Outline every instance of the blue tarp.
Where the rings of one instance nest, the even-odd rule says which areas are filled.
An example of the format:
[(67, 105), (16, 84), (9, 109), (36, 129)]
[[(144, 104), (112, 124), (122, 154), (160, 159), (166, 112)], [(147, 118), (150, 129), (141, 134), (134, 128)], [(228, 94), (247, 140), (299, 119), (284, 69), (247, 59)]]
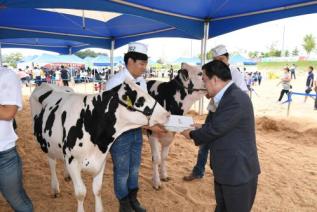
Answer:
[(32, 60), (28, 60), (27, 63), (31, 63), (35, 65), (40, 65), (40, 66), (48, 64), (59, 63), (64, 63), (81, 64), (85, 64), (85, 61), (75, 55), (55, 55), (43, 54), (37, 57)]
[(237, 64), (252, 65), (256, 65), (256, 62), (251, 60), (252, 59), (248, 59), (240, 55), (230, 55), (229, 59), (229, 63), (232, 64)]
[(192, 58), (184, 57), (179, 57), (181, 58), (177, 58), (174, 62), (175, 64), (179, 64), (183, 62), (186, 63), (194, 65), (199, 65), (201, 64), (201, 60), (197, 57), (190, 57)]
[(98, 56), (92, 60), (93, 66), (111, 66), (110, 59), (108, 56), (102, 55), (100, 55)]

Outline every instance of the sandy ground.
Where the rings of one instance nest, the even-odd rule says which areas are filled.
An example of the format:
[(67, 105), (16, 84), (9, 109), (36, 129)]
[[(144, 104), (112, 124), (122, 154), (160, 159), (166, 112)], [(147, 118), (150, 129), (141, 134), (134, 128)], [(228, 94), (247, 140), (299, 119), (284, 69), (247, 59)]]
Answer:
[[(252, 211), (289, 211), (294, 212), (317, 211), (317, 111), (313, 111), (313, 99), (308, 99), (307, 103), (303, 103), (303, 97), (295, 97), (290, 108), (290, 117), (286, 116), (287, 106), (276, 103), (281, 88), (276, 86), (278, 80), (264, 80), (262, 86), (255, 86), (256, 93), (252, 97), (256, 116), (257, 142), (258, 150), (262, 172), (259, 178), (259, 183), (255, 202)], [(161, 212), (169, 211), (173, 212), (208, 211), (213, 211), (215, 204), (215, 199), (213, 191), (213, 176), (207, 164), (206, 168), (207, 172), (205, 177), (201, 180), (190, 182), (183, 182), (182, 177), (190, 172), (196, 160), (197, 148), (191, 141), (184, 139), (181, 135), (177, 135), (169, 154), (169, 174), (172, 180), (164, 183), (162, 189), (158, 191), (152, 189), (151, 181), (152, 173), (150, 148), (145, 136), (140, 175), (140, 199), (149, 211)], [(47, 160), (44, 153), (40, 149), (32, 134), (32, 128), (29, 105), (27, 100), (30, 90), (24, 87), (24, 110), (17, 115), (19, 140), (17, 144), (23, 163), (25, 188), (34, 203), (35, 211), (56, 211), (63, 212), (76, 210), (77, 203), (73, 194), (72, 183), (63, 181), (63, 171), (62, 163), (58, 162), (58, 173), (61, 189), (61, 198), (52, 198), (50, 190), (50, 175)], [(113, 191), (112, 166), (111, 158), (109, 156), (104, 177), (102, 194), (105, 211), (118, 211), (118, 204)], [(84, 178), (88, 192), (85, 201), (85, 211), (94, 211), (94, 200), (91, 186), (92, 178), (84, 173)], [(304, 91), (304, 74), (292, 83), (295, 91)], [(0, 212), (12, 211), (4, 199), (0, 196)], [(84, 92), (92, 92), (92, 85), (87, 85), (86, 89), (82, 86), (76, 86), (74, 90)], [(205, 116), (199, 116), (196, 112), (191, 112), (197, 122), (203, 122)]]

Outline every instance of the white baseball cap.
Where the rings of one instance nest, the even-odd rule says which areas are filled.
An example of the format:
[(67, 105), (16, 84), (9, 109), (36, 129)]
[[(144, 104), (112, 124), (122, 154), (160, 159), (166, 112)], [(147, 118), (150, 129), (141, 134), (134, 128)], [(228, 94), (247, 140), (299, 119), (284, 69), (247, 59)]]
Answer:
[(228, 52), (225, 46), (223, 45), (219, 45), (211, 49), (213, 56), (214, 57), (220, 56), (225, 54), (228, 53)]
[(136, 52), (141, 53), (147, 55), (147, 51), (148, 49), (147, 45), (139, 42), (131, 42), (133, 43), (129, 43), (128, 48), (128, 52)]

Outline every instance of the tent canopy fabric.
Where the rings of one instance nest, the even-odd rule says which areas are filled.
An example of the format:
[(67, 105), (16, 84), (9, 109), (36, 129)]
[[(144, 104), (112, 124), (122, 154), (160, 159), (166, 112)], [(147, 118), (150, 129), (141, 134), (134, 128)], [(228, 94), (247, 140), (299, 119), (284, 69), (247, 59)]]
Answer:
[[(15, 43), (3, 44), (2, 47), (15, 47), (19, 44), (25, 46), (29, 46), (45, 50), (53, 50), (62, 53), (68, 53), (67, 48), (72, 47), (72, 53), (84, 48), (95, 47), (110, 49), (112, 40), (115, 40), (115, 48), (120, 47), (132, 41), (155, 37), (176, 37), (193, 38), (192, 36), (166, 24), (153, 20), (132, 15), (119, 15), (105, 22), (87, 18), (85, 18), (85, 23), (83, 26), (83, 18), (78, 16), (59, 13), (35, 9), (4, 8), (0, 10), (0, 39), (19, 39), (23, 38), (23, 40), (15, 40)], [(66, 48), (62, 48), (59, 46), (66, 46)], [(24, 14), (19, 16), (15, 14)]]
[(4, 48), (29, 48), (34, 49), (51, 51), (56, 52), (62, 54), (67, 54), (75, 52), (84, 48), (90, 47), (90, 45), (88, 44), (83, 43), (75, 41), (63, 40), (47, 38), (14, 38), (12, 39), (0, 39), (1, 47)]
[(294, 16), (313, 13), (317, 11), (317, 0), (281, 0), (277, 1), (257, 0), (242, 0), (238, 1), (234, 0), (189, 0), (185, 1), (181, 0), (176, 0), (172, 1), (168, 0), (146, 1), (142, 0), (101, 0), (56, 0), (52, 1), (48, 0), (0, 0), (0, 7), (13, 8), (60, 8), (81, 9), (116, 12), (136, 15), (163, 22), (178, 29), (183, 32), (189, 33), (197, 39), (202, 39), (204, 34), (204, 22), (209, 22), (211, 27), (209, 29), (209, 37), (213, 37), (239, 29), (249, 26), (273, 20)]

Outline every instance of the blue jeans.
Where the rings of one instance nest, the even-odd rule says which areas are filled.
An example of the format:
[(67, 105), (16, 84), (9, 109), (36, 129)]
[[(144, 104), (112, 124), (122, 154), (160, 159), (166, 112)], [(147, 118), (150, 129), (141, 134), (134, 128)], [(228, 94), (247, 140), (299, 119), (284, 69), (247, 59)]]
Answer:
[(204, 176), (205, 169), (205, 165), (207, 161), (208, 155), (210, 148), (211, 144), (202, 144), (204, 145), (200, 145), (199, 148), (197, 159), (196, 165), (194, 167), (192, 171), (192, 174), (195, 176), (200, 178)]
[(113, 162), (114, 184), (114, 188), (116, 197), (120, 200), (127, 196), (130, 190), (137, 189), (138, 187), (138, 178), (141, 161), (142, 141), (143, 143), (142, 135), (142, 131), (140, 127), (136, 129), (130, 130), (124, 133), (117, 138), (113, 144), (110, 150)]
[(30, 212), (33, 211), (33, 207), (32, 203), (30, 199), (27, 195), (23, 187), (22, 178), (23, 180), (22, 171), (22, 163), (20, 158), (17, 152), (15, 147), (8, 150), (0, 152), (0, 190), (5, 199), (6, 199), (12, 208), (16, 211)]

